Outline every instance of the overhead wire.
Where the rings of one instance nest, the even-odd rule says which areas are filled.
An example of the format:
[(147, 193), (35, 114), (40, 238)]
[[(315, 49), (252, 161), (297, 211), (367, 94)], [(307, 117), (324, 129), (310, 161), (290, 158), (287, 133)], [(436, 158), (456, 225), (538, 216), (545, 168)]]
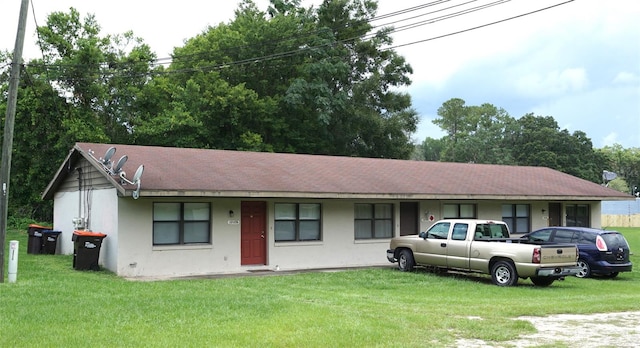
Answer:
[(563, 2), (525, 13), (507, 18), (500, 20), (480, 25), (450, 33), (441, 35), (426, 39), (414, 41), (409, 43), (397, 45), (387, 48), (388, 49), (394, 49), (435, 40), (446, 37), (459, 34), (470, 31), (482, 28), (501, 23), (515, 19), (520, 18), (554, 8), (574, 1), (576, 0), (568, 0)]
[[(452, 1), (450, 0), (439, 0), (393, 12), (385, 15), (368, 18), (368, 22), (374, 21), (380, 18), (388, 18), (430, 7)], [(206, 56), (209, 52), (201, 52), (193, 54), (184, 55), (167, 58), (159, 58), (152, 62), (153, 66), (172, 64), (175, 61), (187, 62), (193, 60), (188, 58), (196, 58)], [(298, 39), (317, 34), (327, 30), (327, 28), (322, 28), (304, 33), (302, 35), (296, 34), (277, 40), (270, 40), (266, 42), (258, 43), (263, 45), (257, 49), (267, 49), (277, 43)], [(249, 44), (245, 45), (224, 48), (217, 54), (227, 54), (232, 55), (244, 48), (256, 48), (256, 44)], [(291, 52), (282, 52), (271, 55), (267, 55), (259, 57), (253, 57), (246, 60), (249, 61), (261, 59), (266, 60), (271, 60), (283, 57), (289, 56)], [(367, 33), (362, 35), (342, 40), (335, 43), (342, 43), (360, 38), (374, 37), (376, 33), (371, 34)], [(472, 0), (461, 4), (430, 12), (420, 15), (422, 16), (446, 10), (455, 7), (478, 1), (479, 0)], [(316, 46), (308, 46), (298, 50), (301, 52), (307, 51), (311, 49), (324, 47), (321, 45)], [(385, 26), (416, 18), (420, 16), (415, 16), (408, 18), (399, 20), (392, 23), (383, 24)], [(238, 62), (227, 62), (221, 66), (229, 64), (232, 65), (243, 64), (247, 62), (242, 60)], [(378, 30), (384, 26), (382, 25), (370, 27), (370, 30)], [(67, 67), (72, 64), (55, 64)], [(452, 15), (447, 18), (455, 17), (458, 15)]]
[[(255, 63), (259, 63), (276, 60), (302, 54), (314, 49), (319, 49), (328, 45), (343, 44), (360, 39), (369, 40), (377, 35), (377, 31), (321, 45), (309, 46), (271, 54), (204, 66), (162, 71), (146, 72), (142, 75), (171, 74), (200, 71), (209, 71)], [(566, 4), (576, 0), (569, 0), (557, 4), (496, 21), (437, 36), (384, 48), (383, 50), (389, 50), (434, 40), (486, 27), (543, 11)], [(414, 23), (407, 24), (390, 30), (389, 34), (414, 28), (457, 17), (506, 3), (511, 0), (498, 0), (493, 2), (465, 9), (452, 13)], [(410, 13), (419, 9), (448, 2), (451, 0), (440, 0), (394, 12), (386, 15), (373, 17), (368, 21), (374, 21), (384, 18), (389, 18), (402, 14)], [(381, 25), (374, 26), (369, 30), (381, 30), (391, 25), (442, 11), (446, 9), (441, 9), (423, 14), (402, 19)], [(158, 64), (159, 59), (151, 63), (152, 67), (171, 63), (175, 60), (180, 61), (183, 56), (174, 56), (170, 62)], [(472, 0), (462, 3), (445, 8), (450, 9), (478, 1)], [(281, 40), (280, 42), (300, 38), (292, 35)], [(231, 50), (249, 46), (249, 45), (240, 46), (227, 48), (227, 54)], [(206, 53), (190, 54), (184, 57), (193, 58)], [(73, 65), (56, 64), (60, 67), (73, 66)], [(306, 35), (313, 35), (313, 31), (309, 31)]]

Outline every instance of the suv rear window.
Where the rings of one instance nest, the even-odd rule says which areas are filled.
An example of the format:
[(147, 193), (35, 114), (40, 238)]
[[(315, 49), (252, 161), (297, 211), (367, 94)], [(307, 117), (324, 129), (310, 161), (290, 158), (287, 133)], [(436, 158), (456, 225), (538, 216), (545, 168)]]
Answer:
[(622, 234), (618, 233), (606, 233), (601, 235), (601, 236), (604, 240), (609, 248), (610, 249), (614, 249), (621, 248), (628, 249), (629, 247), (625, 239)]

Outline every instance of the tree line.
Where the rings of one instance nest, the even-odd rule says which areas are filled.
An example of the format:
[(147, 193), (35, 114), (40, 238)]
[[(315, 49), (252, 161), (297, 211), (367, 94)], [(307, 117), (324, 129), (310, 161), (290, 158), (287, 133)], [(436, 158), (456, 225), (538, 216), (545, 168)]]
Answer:
[[(142, 39), (129, 32), (104, 36), (94, 15), (81, 16), (77, 10), (50, 13), (45, 25), (36, 28), (42, 57), (25, 62), (21, 75), (15, 126), (9, 205), (10, 214), (50, 222), (53, 203), (41, 201), (40, 195), (75, 142), (91, 142), (336, 155), (349, 156), (547, 166), (596, 182), (603, 169), (616, 170), (630, 183), (638, 181), (637, 165), (628, 165), (629, 157), (637, 159), (639, 153), (619, 148), (593, 149), (590, 139), (582, 132), (569, 133), (559, 129), (553, 118), (528, 115), (515, 119), (493, 105), (465, 106), (462, 99), (451, 99), (443, 104), (434, 123), (448, 133), (441, 139), (426, 139), (420, 146), (412, 143), (411, 136), (417, 129), (418, 115), (403, 88), (410, 85), (412, 68), (404, 58), (392, 49), (391, 27), (377, 28), (370, 23), (377, 11), (377, 1), (352, 0), (326, 1), (316, 7), (303, 8), (300, 0), (272, 0), (266, 10), (261, 10), (250, 0), (243, 0), (237, 8), (233, 20), (209, 28), (175, 48), (171, 60), (161, 60)], [(0, 52), (0, 93), (7, 94), (10, 52)], [(6, 97), (0, 101), (0, 113), (6, 114)]]
[[(621, 145), (607, 146), (601, 149), (595, 149), (589, 137), (582, 131), (569, 132), (560, 128), (552, 116), (539, 116), (527, 114), (517, 118), (512, 117), (503, 109), (488, 103), (479, 106), (467, 105), (463, 99), (453, 98), (443, 103), (437, 111), (438, 116), (433, 122), (445, 132), (445, 136), (440, 139), (427, 138), (418, 147), (414, 158), (422, 160), (549, 167), (593, 182), (605, 184), (618, 191), (633, 193), (633, 188), (640, 183), (640, 149), (636, 148), (624, 149)], [(610, 182), (604, 180), (603, 175), (604, 170), (616, 173), (618, 177)]]

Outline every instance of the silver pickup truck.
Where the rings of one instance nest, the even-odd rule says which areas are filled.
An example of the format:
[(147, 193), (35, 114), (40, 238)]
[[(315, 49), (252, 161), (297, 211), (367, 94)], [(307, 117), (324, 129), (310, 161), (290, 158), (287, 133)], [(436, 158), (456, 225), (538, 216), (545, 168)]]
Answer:
[(578, 252), (575, 244), (559, 244), (541, 245), (529, 244), (524, 240), (510, 237), (508, 225), (501, 221), (466, 219), (453, 219), (437, 221), (425, 232), (415, 235), (396, 237), (391, 240), (386, 258), (391, 262), (397, 262), (400, 271), (410, 271), (416, 266), (431, 267), (440, 269), (489, 274), (494, 284), (501, 286), (512, 286), (517, 284), (518, 278), (529, 278), (536, 286), (549, 286), (557, 279), (577, 274), (580, 270), (577, 266)]

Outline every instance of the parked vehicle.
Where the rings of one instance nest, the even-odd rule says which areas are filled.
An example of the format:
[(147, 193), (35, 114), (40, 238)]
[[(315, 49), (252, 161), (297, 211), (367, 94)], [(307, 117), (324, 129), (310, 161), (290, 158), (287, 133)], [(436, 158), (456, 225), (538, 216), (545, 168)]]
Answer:
[(617, 276), (621, 272), (628, 272), (632, 271), (632, 264), (629, 258), (630, 250), (628, 243), (622, 234), (617, 231), (582, 227), (546, 227), (521, 236), (529, 242), (538, 244), (553, 243), (573, 243), (577, 245), (579, 250), (578, 266), (580, 267), (580, 271), (576, 276), (582, 278), (598, 275), (612, 278)]
[(501, 221), (466, 219), (453, 219), (437, 221), (425, 232), (415, 235), (392, 238), (387, 254), (387, 259), (391, 262), (398, 262), (398, 268), (402, 271), (411, 271), (415, 266), (432, 267), (440, 269), (490, 274), (493, 283), (499, 286), (509, 286), (516, 285), (519, 278), (529, 278), (536, 286), (549, 286), (557, 279), (578, 274), (577, 260), (578, 252), (575, 244), (531, 244), (521, 238), (511, 238), (507, 224)]

